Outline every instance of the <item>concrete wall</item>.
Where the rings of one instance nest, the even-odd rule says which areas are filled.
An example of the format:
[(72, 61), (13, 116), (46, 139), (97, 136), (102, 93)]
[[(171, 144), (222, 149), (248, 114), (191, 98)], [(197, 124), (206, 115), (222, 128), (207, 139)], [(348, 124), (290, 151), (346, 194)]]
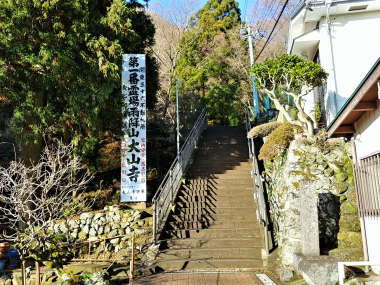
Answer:
[[(329, 75), (327, 82), (325, 98), (326, 119), (328, 124), (334, 119), (337, 113), (351, 95), (373, 65), (380, 55), (380, 11), (369, 11), (371, 12), (349, 13), (330, 17), (331, 25), (331, 38), (330, 36), (326, 17), (322, 17), (319, 22), (318, 26), (316, 22), (306, 23), (302, 22), (303, 13), (293, 19), (289, 31), (289, 46), (288, 50), (290, 50), (293, 39), (303, 33), (309, 32), (317, 28), (319, 32), (319, 50), (320, 64)], [(306, 110), (309, 114), (314, 108), (314, 99), (312, 93), (304, 97)], [(308, 48), (315, 49), (311, 46), (305, 45), (300, 55), (312, 60), (312, 57), (306, 56)]]
[[(355, 138), (357, 153), (359, 159), (363, 158), (375, 152), (380, 151), (380, 104), (375, 111), (367, 112), (355, 123), (355, 127), (356, 133)], [(379, 51), (380, 54), (380, 48)]]
[[(320, 43), (319, 47), (321, 64), (329, 74), (327, 85), (327, 92), (325, 99), (327, 122), (330, 123), (334, 118), (337, 113), (351, 95), (373, 65), (380, 55), (380, 11), (363, 13), (349, 14), (331, 17), (331, 32), (332, 54), (331, 51), (330, 40), (326, 18), (322, 18), (320, 24)], [(336, 94), (334, 75), (336, 76)], [(334, 72), (333, 67), (335, 67), (335, 74)], [(334, 61), (331, 55), (333, 54)]]
[[(377, 110), (370, 112), (365, 113), (355, 124), (356, 133), (355, 138), (357, 154), (359, 159), (363, 158), (369, 155), (380, 151), (380, 106), (379, 104)], [(379, 240), (380, 234), (380, 217), (364, 217), (367, 239), (367, 243), (370, 261), (375, 261), (380, 262), (380, 244)]]

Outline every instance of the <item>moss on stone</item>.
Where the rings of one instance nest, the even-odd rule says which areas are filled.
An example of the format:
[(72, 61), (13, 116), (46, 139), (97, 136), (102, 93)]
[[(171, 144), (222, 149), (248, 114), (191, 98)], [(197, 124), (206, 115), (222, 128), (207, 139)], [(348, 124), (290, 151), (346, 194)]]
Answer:
[(352, 214), (357, 215), (358, 211), (357, 205), (356, 205), (349, 201), (346, 201), (342, 203), (341, 208), (341, 215), (350, 214)]
[(361, 232), (347, 232), (343, 231), (338, 233), (338, 241), (339, 247), (348, 248), (361, 248), (362, 244)]
[(334, 257), (338, 259), (340, 261), (355, 261), (362, 260), (363, 258), (363, 252), (361, 247), (359, 248), (353, 248), (355, 249), (349, 248), (341, 249), (339, 248), (329, 251), (329, 255)]
[(264, 160), (271, 160), (279, 156), (288, 148), (290, 143), (294, 138), (295, 135), (302, 132), (302, 128), (298, 126), (288, 123), (284, 123), (278, 127), (268, 136), (266, 141), (260, 150), (259, 159)]
[(340, 183), (343, 182), (345, 182), (348, 178), (348, 176), (346, 172), (336, 172), (334, 176), (336, 181)]
[(346, 215), (342, 215), (339, 223), (340, 229), (340, 231), (347, 231), (356, 232), (360, 232), (361, 228), (360, 227), (360, 222), (358, 217), (354, 214), (344, 214)]
[(347, 192), (349, 189), (349, 187), (347, 183), (342, 182), (340, 183), (336, 183), (335, 187), (337, 191), (339, 194), (343, 194)]

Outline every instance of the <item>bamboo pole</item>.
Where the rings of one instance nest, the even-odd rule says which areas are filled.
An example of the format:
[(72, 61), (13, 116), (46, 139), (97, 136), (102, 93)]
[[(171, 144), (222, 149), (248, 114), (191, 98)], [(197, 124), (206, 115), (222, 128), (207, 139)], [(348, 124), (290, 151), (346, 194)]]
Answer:
[(26, 285), (26, 273), (25, 268), (26, 268), (25, 264), (26, 264), (25, 260), (22, 260), (22, 271), (21, 269), (22, 273), (22, 284), (25, 285)]
[(35, 261), (36, 275), (36, 285), (40, 285), (41, 284), (40, 279), (40, 265), (38, 261)]
[(131, 253), (130, 268), (130, 273), (129, 271), (130, 278), (130, 282), (128, 283), (132, 284), (133, 277), (134, 271), (134, 267), (135, 251), (135, 237), (133, 233), (131, 243)]

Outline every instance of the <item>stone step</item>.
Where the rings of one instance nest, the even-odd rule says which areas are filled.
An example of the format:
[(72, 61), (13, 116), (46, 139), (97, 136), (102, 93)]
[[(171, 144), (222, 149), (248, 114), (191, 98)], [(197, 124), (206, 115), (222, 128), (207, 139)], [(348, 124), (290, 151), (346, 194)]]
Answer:
[(208, 165), (214, 165), (218, 167), (219, 168), (242, 167), (251, 167), (251, 161), (249, 160), (245, 157), (237, 157), (225, 159), (221, 158), (219, 154), (217, 157), (210, 156), (205, 153), (198, 153), (199, 157), (198, 159), (193, 162), (192, 167), (193, 169), (197, 169), (199, 167), (204, 167)]
[(259, 225), (256, 223), (256, 219), (254, 220), (250, 220), (237, 222), (234, 220), (226, 220), (222, 221), (218, 220), (212, 221), (214, 220), (206, 220), (204, 219), (199, 221), (195, 220), (170, 221), (168, 222), (172, 229), (204, 229), (208, 228), (212, 229), (225, 228), (235, 229), (240, 228), (244, 228), (259, 229)]
[(203, 219), (207, 221), (218, 221), (222, 222), (226, 221), (230, 221), (232, 220), (236, 222), (252, 221), (256, 221), (256, 209), (248, 209), (250, 210), (242, 214), (241, 212), (232, 214), (216, 213), (212, 213), (204, 211), (204, 209), (199, 209), (199, 213), (195, 211), (191, 213), (182, 212), (172, 215), (173, 220), (181, 221), (182, 220), (194, 221), (198, 221)]
[(253, 259), (182, 259), (162, 260), (158, 260), (158, 266), (166, 271), (182, 271), (205, 270), (234, 270), (238, 269), (245, 270), (252, 270), (263, 267), (263, 263), (261, 259), (257, 259), (251, 258)]
[(226, 181), (236, 181), (240, 180), (241, 182), (248, 183), (252, 182), (252, 179), (248, 170), (241, 173), (215, 173), (215, 171), (211, 170), (209, 172), (205, 171), (201, 171), (191, 172), (191, 175), (196, 176), (203, 177), (213, 181), (215, 184), (215, 182)]
[(220, 248), (204, 248), (182, 249), (171, 249), (165, 250), (160, 253), (159, 257), (163, 259), (210, 259), (208, 258), (217, 259), (235, 259), (250, 258), (254, 258), (261, 259), (261, 247), (253, 247), (231, 248), (226, 248), (222, 247)]
[(251, 201), (251, 205), (254, 206), (255, 201), (255, 197), (253, 191), (246, 190), (244, 191), (237, 191), (225, 189), (223, 191), (214, 193), (208, 192), (210, 193), (198, 191), (191, 192), (187, 191), (179, 191), (176, 201), (191, 202), (196, 202), (201, 201), (206, 202), (206, 201), (210, 202), (214, 202), (227, 200), (242, 201)]
[(173, 249), (178, 249), (201, 248), (226, 248), (249, 247), (253, 247), (262, 248), (263, 243), (261, 237), (256, 238), (219, 238), (211, 239), (203, 238), (199, 239), (195, 238), (181, 239), (173, 239), (161, 242), (165, 243), (168, 248)]
[(228, 185), (216, 183), (213, 183), (206, 187), (189, 186), (185, 185), (182, 186), (180, 192), (179, 190), (179, 194), (183, 193), (186, 194), (196, 194), (201, 193), (203, 196), (205, 193), (209, 193), (211, 195), (221, 195), (244, 194), (249, 191), (250, 192), (252, 192), (253, 188), (253, 184), (252, 180), (249, 184), (245, 185)]
[(243, 228), (232, 229), (228, 228), (219, 228), (217, 229), (204, 229), (198, 230), (194, 229), (186, 230), (178, 229), (180, 230), (164, 230), (165, 234), (174, 238), (233, 238), (231, 237), (238, 238), (258, 238), (260, 234), (259, 229)]
[(206, 207), (213, 208), (218, 208), (220, 207), (225, 208), (229, 207), (233, 208), (234, 207), (236, 208), (240, 206), (245, 208), (249, 208), (250, 206), (254, 209), (254, 202), (252, 198), (249, 199), (251, 200), (230, 200), (226, 199), (214, 201), (210, 200), (194, 202), (190, 201), (176, 201), (176, 207), (187, 208), (202, 208)]
[(220, 219), (220, 215), (229, 216), (232, 218), (246, 217), (251, 217), (256, 215), (256, 209), (255, 205), (252, 205), (252, 207), (229, 207), (207, 208), (182, 208), (176, 207), (174, 211), (175, 216), (176, 215), (191, 215), (208, 214), (212, 215), (215, 214)]
[(243, 201), (247, 200), (252, 202), (253, 205), (254, 201), (254, 198), (252, 192), (246, 191), (245, 192), (229, 193), (213, 194), (209, 194), (203, 193), (203, 195), (199, 193), (194, 193), (180, 192), (177, 197), (178, 202), (179, 201), (190, 202), (204, 202), (208, 201), (213, 202), (228, 200), (229, 201)]

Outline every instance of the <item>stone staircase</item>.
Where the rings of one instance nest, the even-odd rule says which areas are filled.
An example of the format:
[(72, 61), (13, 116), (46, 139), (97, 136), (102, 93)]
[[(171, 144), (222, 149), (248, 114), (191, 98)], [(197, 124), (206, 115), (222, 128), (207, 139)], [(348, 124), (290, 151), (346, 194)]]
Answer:
[(263, 243), (259, 226), (256, 217), (256, 206), (252, 193), (252, 180), (250, 174), (251, 165), (248, 156), (248, 149), (244, 129), (240, 127), (229, 127), (215, 126), (208, 128), (205, 132), (202, 144), (195, 156), (187, 181), (181, 188), (175, 202), (175, 206), (167, 222), (165, 229), (161, 236), (161, 251), (158, 258), (158, 266), (167, 271), (225, 271), (253, 270), (262, 268), (263, 264), (261, 254)]

